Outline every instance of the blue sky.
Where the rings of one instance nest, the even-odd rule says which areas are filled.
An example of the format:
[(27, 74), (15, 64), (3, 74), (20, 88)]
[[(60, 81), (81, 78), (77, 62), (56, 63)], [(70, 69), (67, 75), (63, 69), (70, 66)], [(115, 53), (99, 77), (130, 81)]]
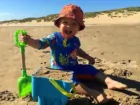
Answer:
[(17, 19), (21, 19), (29, 17), (37, 17), (46, 16), (46, 15), (59, 13), (63, 6), (70, 3), (75, 4), (79, 6), (83, 9), (84, 12), (92, 12), (106, 10), (121, 8), (129, 7), (133, 7), (138, 6), (140, 7), (140, 0), (0, 0), (0, 21), (6, 20)]

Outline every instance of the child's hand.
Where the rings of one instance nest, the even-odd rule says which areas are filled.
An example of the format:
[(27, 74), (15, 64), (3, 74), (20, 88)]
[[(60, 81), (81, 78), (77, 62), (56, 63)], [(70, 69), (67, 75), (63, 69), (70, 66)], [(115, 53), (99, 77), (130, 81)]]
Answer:
[(86, 59), (88, 60), (89, 64), (93, 65), (94, 63), (95, 65), (95, 59), (93, 57), (89, 56), (87, 56)]
[(30, 36), (31, 35), (26, 35), (22, 34), (22, 41), (26, 43), (28, 45), (34, 48), (39, 49), (41, 45), (40, 44), (40, 40), (39, 39), (35, 39)]
[(22, 38), (23, 42), (27, 43), (28, 44), (31, 38), (29, 35), (22, 35)]

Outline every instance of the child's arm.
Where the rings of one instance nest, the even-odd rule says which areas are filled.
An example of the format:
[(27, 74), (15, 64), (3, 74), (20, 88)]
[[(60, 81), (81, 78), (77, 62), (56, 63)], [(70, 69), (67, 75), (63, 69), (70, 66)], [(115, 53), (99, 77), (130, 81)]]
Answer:
[[(34, 39), (32, 38), (28, 35), (23, 35), (23, 38), (22, 38), (25, 43), (28, 43), (26, 44), (34, 48), (39, 49), (41, 45), (40, 44), (40, 40), (38, 39)], [(47, 45), (46, 47), (48, 47)]]
[(84, 51), (80, 48), (77, 50), (77, 54), (78, 56), (88, 60), (89, 62), (89, 64), (94, 64), (95, 63), (95, 59), (89, 55)]
[(87, 59), (87, 58), (89, 55), (84, 51), (80, 48), (77, 50), (77, 54), (79, 57), (83, 57), (81, 58)]

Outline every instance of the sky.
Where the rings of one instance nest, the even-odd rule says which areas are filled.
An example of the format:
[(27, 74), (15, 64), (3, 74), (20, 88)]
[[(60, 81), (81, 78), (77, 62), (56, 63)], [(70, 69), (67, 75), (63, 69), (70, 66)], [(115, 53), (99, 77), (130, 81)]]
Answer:
[(32, 17), (39, 17), (46, 16), (50, 14), (58, 14), (63, 7), (65, 5), (70, 4), (74, 4), (80, 6), (83, 10), (85, 12), (94, 12), (106, 10), (116, 9), (120, 8), (133, 7), (139, 6), (140, 8), (140, 0), (0, 0), (0, 21), (16, 19), (22, 19)]

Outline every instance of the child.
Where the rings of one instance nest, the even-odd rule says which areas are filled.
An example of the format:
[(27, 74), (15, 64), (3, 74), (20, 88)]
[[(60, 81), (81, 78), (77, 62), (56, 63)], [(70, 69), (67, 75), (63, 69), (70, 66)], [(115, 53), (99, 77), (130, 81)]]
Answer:
[[(94, 89), (89, 88), (84, 82), (85, 80), (89, 81), (94, 79), (94, 78), (106, 84), (108, 89), (124, 89), (127, 87), (126, 85), (111, 79), (112, 78), (108, 77), (104, 74), (95, 68), (91, 65), (90, 64), (94, 64), (95, 63), (94, 58), (89, 55), (83, 51), (80, 47), (80, 43), (79, 38), (75, 36), (79, 30), (80, 31), (83, 30), (85, 27), (83, 20), (83, 12), (80, 7), (77, 6), (72, 4), (71, 4), (64, 6), (64, 7), (61, 11), (58, 18), (56, 19), (54, 23), (60, 30), (60, 32), (55, 32), (39, 40), (40, 39), (34, 39), (29, 36), (30, 35), (24, 36), (23, 34), (23, 41), (28, 44), (28, 45), (37, 49), (44, 49), (48, 47), (52, 48), (51, 49), (51, 66), (52, 68), (66, 71), (69, 70), (73, 71), (73, 75), (72, 79), (73, 81), (76, 85), (76, 89), (77, 93), (82, 94), (88, 95), (88, 96), (92, 97), (97, 100), (97, 102), (101, 103), (105, 103), (112, 99), (112, 96), (101, 92), (96, 89), (92, 88)], [(89, 62), (89, 65), (79, 64), (78, 63), (77, 56), (79, 56), (88, 60)]]

